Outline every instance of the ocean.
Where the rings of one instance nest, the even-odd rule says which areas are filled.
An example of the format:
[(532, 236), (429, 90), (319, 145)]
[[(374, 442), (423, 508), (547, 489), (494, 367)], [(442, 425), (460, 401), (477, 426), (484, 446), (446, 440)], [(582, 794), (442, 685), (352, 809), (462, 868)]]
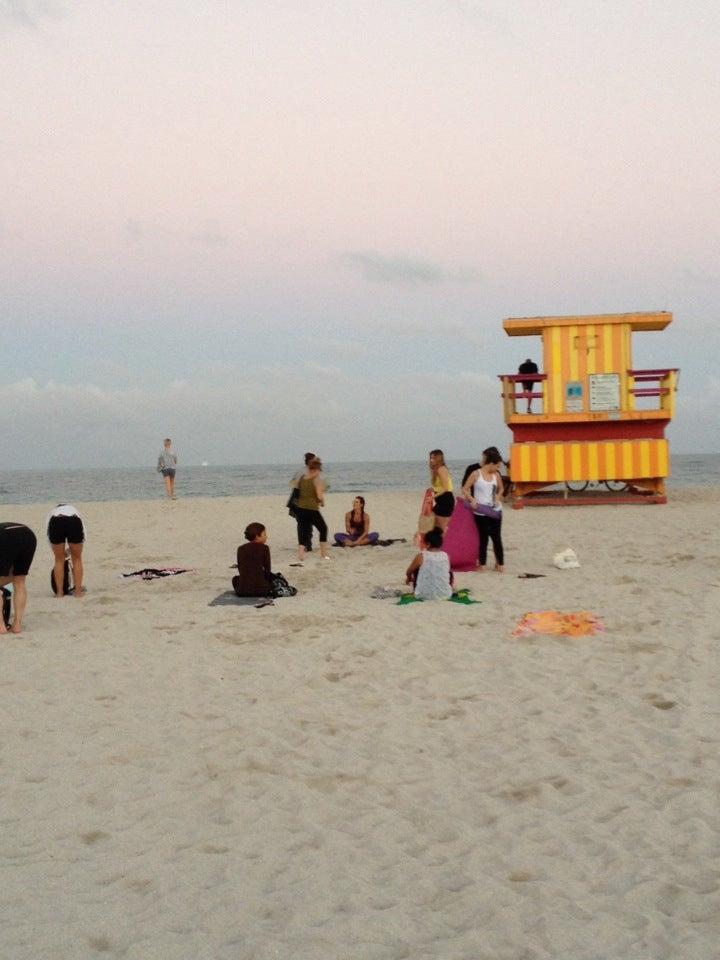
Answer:
[[(85, 469), (0, 471), (0, 504), (73, 503), (164, 499), (165, 493), (162, 477), (152, 468)], [(300, 464), (268, 465), (204, 466), (179, 464), (176, 480), (176, 493), (179, 498), (220, 497), (285, 494), (291, 477), (299, 468)], [(413, 461), (363, 462), (324, 462), (324, 477), (331, 493), (367, 494), (376, 491), (422, 491), (428, 486), (428, 469), (426, 460)], [(720, 454), (673, 455), (671, 459), (671, 475), (666, 482), (667, 491), (682, 487), (706, 487), (720, 484)], [(448, 466), (457, 486), (467, 465), (465, 461), (448, 461)]]

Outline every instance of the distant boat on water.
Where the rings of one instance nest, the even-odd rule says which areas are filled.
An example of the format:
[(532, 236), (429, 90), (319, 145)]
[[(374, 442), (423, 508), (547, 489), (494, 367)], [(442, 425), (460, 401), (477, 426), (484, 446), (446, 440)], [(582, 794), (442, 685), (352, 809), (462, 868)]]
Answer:
[(208, 461), (206, 460), (202, 460), (201, 462), (201, 466), (206, 467), (208, 466)]

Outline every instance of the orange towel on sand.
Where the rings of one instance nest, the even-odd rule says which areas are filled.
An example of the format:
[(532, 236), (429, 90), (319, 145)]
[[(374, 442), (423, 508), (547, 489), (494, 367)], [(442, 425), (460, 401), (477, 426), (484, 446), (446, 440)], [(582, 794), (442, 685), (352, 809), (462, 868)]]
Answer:
[(555, 635), (562, 634), (574, 637), (580, 637), (594, 634), (604, 631), (605, 627), (598, 615), (587, 611), (576, 613), (549, 610), (543, 611), (526, 613), (512, 632), (511, 637), (523, 636), (534, 633)]

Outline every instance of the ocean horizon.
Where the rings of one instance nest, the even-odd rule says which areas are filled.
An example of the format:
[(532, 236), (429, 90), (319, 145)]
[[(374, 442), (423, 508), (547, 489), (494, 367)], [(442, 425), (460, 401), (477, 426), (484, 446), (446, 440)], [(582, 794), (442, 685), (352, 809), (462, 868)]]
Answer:
[[(119, 468), (0, 470), (0, 504), (72, 503), (162, 499), (166, 496), (162, 478), (153, 468), (128, 467)], [(301, 466), (295, 464), (217, 465), (179, 465), (176, 480), (176, 495), (181, 498), (255, 496), (287, 494), (290, 478)], [(371, 493), (375, 491), (421, 491), (429, 485), (427, 460), (393, 461), (324, 462), (324, 477), (330, 493)], [(671, 473), (666, 482), (666, 489), (715, 486), (720, 482), (720, 454), (671, 455)], [(448, 460), (448, 466), (457, 488), (466, 465), (466, 461)]]

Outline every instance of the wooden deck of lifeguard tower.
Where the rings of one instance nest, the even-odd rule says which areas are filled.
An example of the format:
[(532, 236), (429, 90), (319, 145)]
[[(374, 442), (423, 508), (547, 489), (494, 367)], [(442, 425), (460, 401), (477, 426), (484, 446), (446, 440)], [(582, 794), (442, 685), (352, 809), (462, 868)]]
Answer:
[[(514, 435), (510, 450), (510, 474), (513, 484), (512, 505), (567, 505), (601, 503), (666, 503), (664, 481), (670, 472), (669, 447), (664, 431), (673, 417), (679, 370), (675, 368), (633, 369), (631, 333), (663, 330), (672, 320), (672, 314), (663, 312), (506, 319), (502, 325), (509, 336), (540, 336), (542, 343), (542, 368), (537, 374), (501, 374), (504, 419)], [(600, 486), (607, 481), (618, 481), (627, 486), (623, 492), (613, 492)], [(540, 405), (538, 412), (520, 412), (517, 404), (529, 401)], [(573, 494), (566, 483), (589, 483), (589, 490)], [(532, 382), (535, 388), (527, 393), (521, 385)]]

